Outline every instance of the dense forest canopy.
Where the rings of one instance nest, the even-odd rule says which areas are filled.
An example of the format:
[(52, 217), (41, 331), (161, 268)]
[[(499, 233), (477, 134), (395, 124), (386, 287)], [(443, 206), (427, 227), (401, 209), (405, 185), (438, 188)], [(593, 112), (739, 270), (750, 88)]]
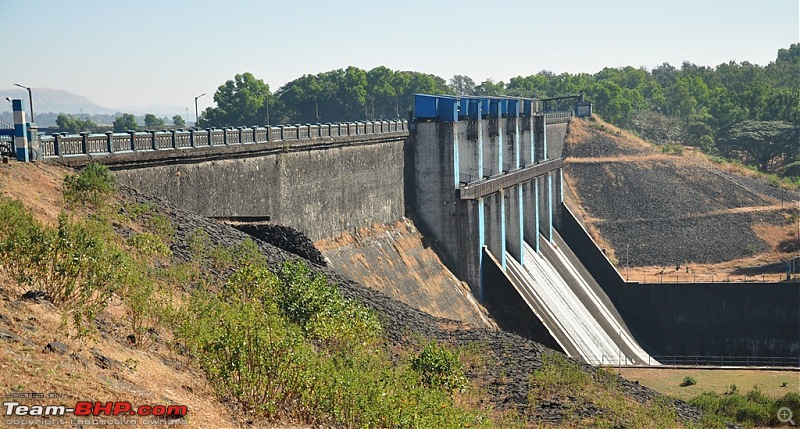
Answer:
[[(213, 98), (218, 106), (204, 110), (199, 121), (199, 126), (222, 126), (330, 122), (404, 118), (413, 107), (413, 93), (497, 96), (501, 95), (537, 98), (583, 93), (594, 105), (594, 111), (608, 121), (634, 132), (658, 144), (681, 144), (701, 147), (706, 152), (738, 159), (767, 171), (800, 177), (800, 44), (793, 44), (788, 48), (779, 50), (775, 61), (764, 66), (743, 62), (731, 62), (710, 67), (685, 62), (678, 67), (665, 63), (651, 70), (631, 67), (606, 68), (594, 74), (557, 74), (547, 71), (512, 78), (507, 82), (488, 80), (478, 83), (466, 75), (455, 75), (448, 81), (434, 75), (410, 71), (395, 71), (382, 66), (368, 71), (355, 67), (302, 76), (286, 84), (273, 93), (265, 83), (250, 73), (243, 73), (219, 87)], [(570, 108), (568, 104), (546, 106), (556, 109)]]

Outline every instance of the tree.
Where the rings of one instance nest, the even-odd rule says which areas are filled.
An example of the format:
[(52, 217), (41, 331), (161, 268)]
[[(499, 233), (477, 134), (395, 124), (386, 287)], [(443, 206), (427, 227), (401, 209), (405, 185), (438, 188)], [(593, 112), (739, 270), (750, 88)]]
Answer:
[(72, 115), (67, 115), (62, 113), (57, 116), (56, 123), (61, 131), (74, 134), (80, 132), (95, 132), (98, 127), (96, 123), (89, 119), (84, 120)]
[(789, 161), (797, 159), (799, 155), (797, 149), (798, 130), (793, 124), (782, 121), (758, 121), (748, 120), (734, 124), (723, 133), (723, 145), (730, 156), (739, 153), (745, 154), (750, 162), (757, 164), (762, 172), (772, 171), (773, 165), (778, 158), (784, 158)]
[(179, 115), (175, 115), (172, 119), (174, 127), (180, 128), (185, 127), (186, 124), (184, 119)]
[(491, 79), (487, 79), (479, 85), (474, 88), (475, 95), (482, 96), (501, 96), (505, 95), (505, 85), (503, 81), (497, 82)]
[(119, 133), (125, 132), (129, 130), (134, 130), (138, 129), (138, 125), (133, 114), (125, 113), (118, 117), (113, 121), (113, 131)]
[(233, 80), (229, 80), (218, 88), (214, 95), (214, 100), (218, 107), (208, 107), (198, 120), (199, 127), (216, 127), (266, 125), (266, 101), (270, 93), (269, 86), (260, 79), (256, 79), (252, 73), (236, 74)]
[(152, 114), (149, 113), (144, 116), (145, 127), (152, 129), (162, 128), (165, 126), (165, 122), (163, 119), (159, 118)]
[(455, 75), (450, 79), (449, 84), (453, 91), (456, 95), (467, 96), (475, 94), (475, 87), (476, 85), (473, 79), (468, 76), (462, 75)]

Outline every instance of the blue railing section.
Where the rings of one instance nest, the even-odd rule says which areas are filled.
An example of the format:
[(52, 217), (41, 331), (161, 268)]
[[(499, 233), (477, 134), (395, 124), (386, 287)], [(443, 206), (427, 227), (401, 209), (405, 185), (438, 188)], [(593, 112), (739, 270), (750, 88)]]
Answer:
[(361, 135), (372, 135), (408, 132), (408, 121), (375, 121), (355, 123), (312, 124), (300, 125), (284, 125), (268, 127), (242, 127), (219, 129), (168, 130), (118, 133), (92, 134), (68, 135), (58, 134), (40, 137), (41, 157), (48, 158), (82, 155), (97, 155), (124, 152), (189, 149), (207, 147), (248, 144), (259, 144), (275, 142), (289, 143), (296, 141), (319, 139), (329, 140), (334, 138)]

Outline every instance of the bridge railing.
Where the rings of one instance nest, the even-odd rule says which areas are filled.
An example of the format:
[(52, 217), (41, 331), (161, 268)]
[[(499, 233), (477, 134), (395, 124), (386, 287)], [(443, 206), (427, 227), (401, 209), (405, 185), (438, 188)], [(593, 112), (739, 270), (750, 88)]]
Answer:
[(107, 154), (111, 153), (178, 149), (185, 150), (202, 147), (248, 144), (261, 144), (273, 142), (288, 142), (301, 140), (322, 139), (360, 135), (369, 135), (402, 132), (408, 131), (408, 121), (375, 121), (356, 123), (311, 124), (284, 125), (268, 127), (244, 127), (220, 129), (211, 129), (171, 130), (117, 133), (68, 135), (58, 134), (41, 137), (41, 153), (44, 158), (85, 155)]
[(360, 135), (370, 135), (403, 132), (408, 130), (408, 121), (374, 121), (370, 122), (321, 124), (301, 124), (266, 127), (245, 127), (218, 129), (171, 130), (117, 133), (68, 135), (58, 134), (41, 138), (41, 151), (44, 158), (83, 155), (110, 154), (108, 153), (179, 149), (184, 150), (201, 147), (247, 144), (258, 144), (274, 142), (288, 142), (301, 140), (322, 139)]
[(579, 362), (597, 366), (607, 366), (611, 367), (622, 366), (648, 366), (675, 367), (695, 366), (702, 367), (767, 367), (796, 368), (800, 367), (800, 356), (749, 356), (733, 355), (729, 356), (713, 355), (654, 355), (648, 357), (648, 361), (641, 364), (633, 363), (620, 353), (616, 355), (583, 356), (576, 358)]
[(545, 117), (548, 123), (556, 123), (563, 122), (568, 120), (574, 116), (574, 112), (570, 110), (571, 111), (548, 112), (544, 114), (544, 118)]

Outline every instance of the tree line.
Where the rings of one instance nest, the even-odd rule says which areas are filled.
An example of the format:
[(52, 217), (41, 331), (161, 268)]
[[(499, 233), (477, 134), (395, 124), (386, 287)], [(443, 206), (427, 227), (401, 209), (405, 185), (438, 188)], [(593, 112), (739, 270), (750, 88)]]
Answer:
[[(369, 70), (352, 67), (303, 76), (284, 85), (273, 93), (267, 84), (250, 73), (239, 74), (219, 87), (214, 95), (215, 106), (204, 110), (197, 124), (201, 127), (354, 121), (404, 118), (413, 107), (413, 93), (489, 96), (512, 96), (538, 98), (584, 93), (593, 103), (595, 112), (610, 122), (632, 131), (658, 144), (680, 144), (701, 147), (705, 152), (742, 160), (764, 171), (800, 176), (800, 54), (800, 44), (793, 44), (787, 49), (780, 49), (775, 60), (765, 66), (744, 62), (729, 62), (714, 67), (700, 66), (687, 62), (678, 67), (665, 63), (650, 70), (635, 67), (605, 68), (597, 73), (557, 74), (547, 71), (512, 78), (507, 82), (488, 80), (478, 83), (466, 75), (457, 75), (448, 80), (434, 75), (411, 71), (396, 71), (382, 66)], [(562, 109), (571, 107), (568, 101), (545, 103), (545, 109)]]
[[(54, 121), (60, 131), (73, 134), (81, 132), (96, 133), (100, 133), (108, 131), (112, 131), (117, 133), (147, 129), (159, 130), (168, 127), (181, 128), (186, 126), (185, 120), (179, 115), (174, 115), (169, 126), (167, 123), (168, 119), (166, 117), (160, 118), (153, 114), (145, 114), (143, 118), (143, 125), (139, 124), (135, 115), (129, 113), (117, 114), (113, 120), (111, 126), (105, 125), (99, 125), (90, 117), (88, 118), (83, 115), (79, 116), (71, 114), (59, 113)], [(100, 115), (106, 117), (109, 115)]]

